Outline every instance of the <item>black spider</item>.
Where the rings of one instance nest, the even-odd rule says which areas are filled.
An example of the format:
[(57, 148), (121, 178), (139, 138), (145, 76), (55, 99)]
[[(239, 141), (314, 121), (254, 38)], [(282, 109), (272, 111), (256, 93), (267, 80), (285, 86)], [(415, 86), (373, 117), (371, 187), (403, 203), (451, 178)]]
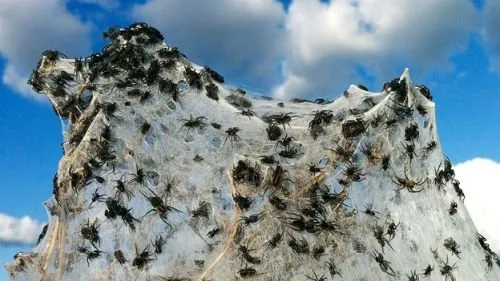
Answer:
[(211, 83), (206, 86), (205, 87), (207, 97), (208, 97), (216, 101), (220, 100), (219, 99), (218, 92), (219, 91), (217, 86), (215, 84)]
[(149, 258), (153, 256), (153, 253), (149, 253), (149, 245), (144, 248), (144, 249), (140, 254), (139, 252), (138, 254), (137, 247), (135, 247), (136, 255), (132, 263), (132, 266), (136, 266), (138, 269), (142, 269), (151, 261), (156, 260), (151, 258)]
[(207, 66), (205, 66), (204, 69), (205, 72), (215, 81), (219, 83), (224, 83), (224, 77), (218, 73)]
[(236, 142), (242, 139), (236, 134), (240, 131), (240, 128), (236, 127), (232, 127), (225, 131), (227, 135), (226, 136), (225, 140), (223, 144), (224, 146), (228, 139), (229, 139), (231, 143), (232, 148), (233, 146), (233, 142)]
[(105, 195), (103, 194), (99, 194), (98, 192), (98, 188), (96, 188), (96, 189), (92, 195), (91, 203), (89, 204), (89, 208), (91, 208), (92, 204), (96, 202), (104, 202), (105, 200)]
[(249, 198), (244, 196), (239, 195), (241, 194), (236, 194), (234, 195), (233, 196), (233, 200), (238, 206), (241, 210), (246, 210), (251, 206), (252, 202), (253, 201)]
[(174, 211), (181, 212), (181, 211), (175, 208), (165, 204), (166, 197), (166, 193), (161, 197), (156, 194), (153, 190), (148, 187), (146, 187), (148, 190), (152, 195), (153, 196), (148, 196), (144, 193), (140, 191), (139, 191), (150, 203), (152, 207), (152, 209), (145, 213), (143, 216), (144, 217), (150, 213), (153, 212), (157, 213), (162, 221), (166, 223), (169, 227), (171, 225), (168, 221), (168, 212)]

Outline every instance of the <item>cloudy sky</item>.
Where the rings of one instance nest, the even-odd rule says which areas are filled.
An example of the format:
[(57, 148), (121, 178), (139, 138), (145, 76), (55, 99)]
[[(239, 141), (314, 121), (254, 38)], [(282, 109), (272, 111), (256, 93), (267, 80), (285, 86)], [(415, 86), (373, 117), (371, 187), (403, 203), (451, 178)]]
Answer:
[(496, 31), (500, 25), (500, 0), (419, 0), (417, 6), (413, 0), (187, 0), (144, 0), (140, 1), (92, 0), (0, 0), (0, 145), (0, 262), (9, 261), (12, 255), (32, 244), (48, 216), (40, 203), (50, 196), (52, 178), (61, 155), (61, 125), (45, 99), (32, 91), (25, 81), (45, 49), (57, 49), (71, 57), (88, 55), (101, 49), (104, 45), (101, 35), (109, 26), (126, 26), (137, 21), (146, 22), (157, 28), (164, 34), (167, 44), (178, 47), (194, 62), (212, 67), (225, 76), (228, 83), (278, 98), (305, 97), (336, 97), (351, 84), (362, 83), (377, 92), (384, 82), (400, 75), (405, 67), (410, 67), (413, 81), (428, 85), (436, 99), (440, 140), (446, 153), (457, 166), (458, 176), (468, 197), (466, 201), (479, 229), (484, 232), (490, 231), (490, 240), (498, 239), (496, 245), (500, 250), (500, 221), (491, 219), (494, 210), (492, 198), (500, 196), (500, 116), (500, 38)]

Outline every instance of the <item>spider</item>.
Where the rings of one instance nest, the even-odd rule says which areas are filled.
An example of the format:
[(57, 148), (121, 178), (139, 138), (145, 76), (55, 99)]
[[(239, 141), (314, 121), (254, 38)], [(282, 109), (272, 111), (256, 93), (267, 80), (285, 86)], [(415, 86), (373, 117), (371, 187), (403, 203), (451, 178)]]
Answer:
[(247, 116), (249, 119), (256, 114), (255, 112), (249, 109), (242, 109), (242, 111), (240, 112), (236, 112), (235, 115), (239, 114), (245, 116)]
[(210, 230), (207, 234), (208, 237), (212, 238), (216, 235), (219, 234), (222, 230), (222, 228), (220, 227), (215, 227), (214, 229)]
[(126, 257), (125, 259), (123, 252), (121, 250), (117, 250), (114, 252), (114, 256), (116, 259), (120, 264), (125, 264), (123, 263), (127, 262)]
[(459, 258), (460, 258), (459, 254), (461, 253), (459, 249), (460, 247), (456, 241), (451, 237), (448, 237), (448, 238), (444, 240), (443, 246), (454, 254)]
[(380, 245), (382, 249), (382, 253), (384, 253), (384, 248), (386, 243), (393, 251), (394, 251), (393, 247), (390, 244), (389, 240), (384, 237), (384, 230), (381, 226), (377, 225), (376, 225), (372, 227), (373, 234), (377, 241)]
[(278, 152), (278, 155), (285, 158), (295, 158), (299, 153), (298, 149), (293, 147), (288, 147), (283, 150)]
[(385, 260), (383, 255), (376, 250), (374, 250), (373, 253), (370, 254), (375, 260), (379, 265), (379, 266), (383, 272), (387, 273), (388, 275), (396, 277), (397, 275), (395, 271), (391, 268), (390, 264), (391, 263), (386, 260)]
[(91, 225), (89, 220), (89, 218), (87, 222), (80, 231), (80, 232), (83, 238), (87, 240), (97, 249), (96, 244), (100, 244), (101, 238), (100, 240), (98, 229), (99, 226), (97, 225), (98, 221), (97, 218)]
[(128, 225), (132, 230), (133, 231), (135, 231), (135, 226), (134, 221), (136, 222), (140, 222), (139, 220), (135, 218), (130, 214), (131, 208), (129, 209), (123, 206), (116, 200), (112, 198), (108, 197), (105, 202), (107, 207), (107, 210), (105, 210), (105, 214), (106, 218), (110, 219), (114, 219), (118, 216), (121, 216), (124, 223)]
[(336, 153), (339, 158), (343, 161), (346, 162), (351, 160), (353, 156), (354, 152), (354, 151), (350, 145), (344, 145), (343, 147), (338, 145), (335, 149), (328, 149)]
[(406, 177), (399, 177), (394, 174), (396, 180), (392, 179), (391, 178), (392, 182), (399, 186), (401, 186), (402, 187), (396, 190), (397, 191), (401, 190), (405, 188), (411, 193), (416, 193), (421, 192), (424, 188), (418, 189), (420, 190), (415, 190), (415, 187), (420, 186), (427, 182), (427, 179), (422, 178), (422, 179), (417, 181), (411, 180), (408, 177), (406, 172), (405, 170), (404, 176)]
[(452, 184), (457, 195), (462, 201), (465, 199), (465, 195), (463, 191), (460, 187), (460, 182), (457, 180), (453, 179), (452, 182)]
[(380, 158), (376, 155), (376, 151), (374, 151), (373, 145), (365, 142), (365, 143), (362, 144), (360, 149), (370, 163), (373, 163), (379, 159)]
[(270, 203), (278, 210), (283, 211), (287, 209), (287, 205), (284, 201), (284, 200), (276, 196), (272, 195), (268, 197)]
[(135, 246), (136, 258), (135, 257), (132, 263), (132, 266), (136, 266), (138, 269), (142, 269), (151, 261), (156, 260), (151, 258), (150, 258), (153, 254), (154, 253), (149, 253), (149, 246), (148, 244), (140, 254), (139, 254), (137, 250), (137, 246)]
[(330, 258), (330, 259), (326, 264), (328, 267), (329, 272), (332, 278), (334, 278), (335, 275), (339, 275), (340, 278), (342, 278), (342, 276), (340, 272), (337, 268), (334, 262), (333, 258)]
[(96, 189), (92, 195), (91, 203), (89, 205), (89, 209), (90, 209), (93, 203), (98, 202), (103, 202), (106, 200), (104, 199), (105, 195), (103, 194), (99, 194), (98, 191), (99, 188), (96, 188)]
[(243, 263), (243, 259), (252, 264), (260, 264), (261, 262), (261, 260), (259, 258), (251, 256), (249, 253), (255, 249), (248, 249), (248, 247), (243, 245), (240, 245), (238, 248), (238, 252), (242, 255), (242, 259), (241, 263)]
[(166, 242), (162, 236), (160, 236), (162, 235), (158, 236), (152, 244), (155, 249), (155, 253), (157, 254), (161, 254), (163, 250), (163, 247)]
[(207, 66), (205, 66), (204, 69), (205, 72), (215, 81), (219, 83), (224, 83), (224, 77), (218, 73)]
[(425, 116), (428, 112), (427, 110), (423, 105), (419, 104), (416, 108), (420, 115)]
[(446, 258), (446, 262), (441, 265), (440, 271), (443, 276), (445, 276), (445, 280), (449, 280), (454, 281), (456, 280), (454, 276), (453, 275), (452, 271), (457, 268), (456, 263), (452, 265), (449, 265), (448, 260), (448, 255)]
[(252, 202), (253, 201), (249, 198), (244, 196), (239, 195), (241, 194), (236, 194), (234, 195), (233, 196), (233, 200), (238, 206), (241, 210), (246, 210), (251, 206)]
[(429, 277), (431, 273), (434, 269), (429, 263), (427, 267), (426, 267), (421, 275), (425, 276), (423, 277), (425, 278)]
[(142, 135), (146, 135), (149, 131), (151, 127), (151, 125), (149, 123), (145, 122), (144, 121), (143, 125), (141, 125), (140, 131)]
[(266, 250), (270, 248), (275, 248), (282, 240), (283, 236), (283, 232), (279, 232), (274, 235), (273, 236), (266, 244), (267, 244)]
[(457, 206), (458, 206), (456, 202), (454, 201), (453, 200), (450, 204), (450, 206), (448, 210), (449, 214), (449, 215), (453, 215), (457, 213)]
[(436, 141), (432, 141), (428, 143), (427, 142), (425, 149), (424, 147), (425, 152), (429, 153), (434, 150), (437, 146), (437, 142)]
[(478, 241), (480, 245), (485, 251), (491, 253), (489, 252), (493, 252), (492, 251), (488, 243), (486, 243), (487, 239), (483, 236), (480, 233), (476, 232), (476, 236)]
[(242, 216), (238, 221), (238, 222), (242, 221), (244, 222), (245, 226), (247, 226), (252, 223), (258, 222), (263, 216), (262, 212), (260, 213), (251, 215), (247, 217), (246, 216)]
[(296, 231), (301, 232), (305, 230), (306, 231), (310, 233), (316, 233), (319, 229), (316, 227), (314, 219), (309, 219), (299, 214), (292, 213), (288, 213), (289, 217), (281, 217), (282, 220), (291, 228)]
[(409, 142), (410, 141), (414, 141), (414, 140), (419, 138), (419, 136), (418, 125), (415, 123), (410, 123), (405, 129), (405, 140)]
[(307, 240), (306, 241), (303, 237), (299, 240), (298, 240), (294, 237), (291, 234), (290, 236), (290, 240), (288, 240), (288, 245), (293, 249), (291, 250), (297, 254), (308, 254), (309, 252), (309, 248)]
[(209, 217), (210, 209), (209, 211), (210, 205), (211, 204), (206, 201), (201, 201), (199, 204), (198, 208), (192, 211), (192, 217), (205, 217), (207, 220)]
[(48, 229), (49, 224), (45, 224), (41, 232), (38, 237), (36, 245), (38, 245), (45, 236)]
[(285, 193), (287, 193), (286, 188), (284, 184), (285, 182), (289, 182), (294, 183), (293, 181), (285, 176), (287, 174), (287, 170), (283, 169), (279, 164), (276, 164), (276, 167), (272, 172), (271, 176), (267, 181), (264, 188), (264, 194), (270, 186), (271, 187), (272, 187), (280, 189)]
[(308, 278), (307, 279), (315, 281), (327, 281), (328, 279), (323, 275), (322, 274), (319, 278), (318, 276), (313, 270), (313, 275), (314, 275), (313, 277), (306, 275), (304, 276)]
[(181, 212), (181, 211), (173, 207), (169, 206), (165, 204), (165, 195), (161, 197), (156, 194), (153, 190), (148, 187), (145, 187), (154, 195), (152, 196), (148, 196), (140, 191), (139, 191), (143, 196), (147, 198), (153, 208), (147, 212), (146, 213), (143, 217), (147, 215), (152, 212), (156, 212), (159, 216), (161, 220), (167, 224), (168, 226), (172, 226), (168, 223), (167, 218), (167, 212), (174, 211)]
[(199, 73), (198, 73), (193, 69), (189, 67), (187, 67), (186, 69), (185, 67), (184, 75), (189, 85), (189, 86), (193, 87), (197, 89), (201, 89), (202, 87), (201, 77)]
[(259, 156), (259, 158), (261, 158), (260, 162), (264, 164), (268, 164), (269, 165), (278, 163), (276, 161), (276, 160), (273, 155), (262, 155), (264, 156)]
[(286, 134), (282, 139), (277, 141), (275, 147), (277, 147), (279, 145), (286, 148), (291, 144), (292, 140), (296, 140), (295, 139), (293, 136), (289, 136)]
[(245, 267), (239, 270), (238, 271), (238, 272), (242, 278), (245, 278), (253, 276), (257, 274), (257, 271), (252, 267), (248, 267), (248, 265), (245, 266)]
[(262, 179), (261, 180), (260, 168), (258, 164), (255, 164), (253, 167), (250, 162), (246, 160), (245, 161), (241, 160), (239, 160), (237, 164), (237, 166), (232, 169), (232, 176), (235, 181), (239, 183), (247, 182), (256, 186), (260, 186)]
[(361, 168), (357, 167), (356, 165), (351, 162), (349, 162), (345, 168), (345, 169), (341, 172), (351, 180), (357, 182), (364, 180), (364, 175), (365, 177), (366, 173), (363, 173)]
[(136, 163), (136, 173), (131, 175), (133, 175), (133, 178), (128, 182), (133, 182), (137, 183), (141, 185), (145, 185), (146, 183), (146, 176), (143, 169), (141, 168), (139, 169)]
[(115, 103), (103, 103), (97, 105), (97, 109), (103, 110), (102, 111), (106, 118), (114, 118), (118, 120), (120, 119), (116, 116), (113, 114), (116, 112), (117, 108), (117, 104)]
[(120, 194), (120, 195), (125, 194), (128, 200), (130, 200), (132, 196), (134, 196), (135, 195), (131, 191), (127, 189), (124, 182), (120, 179), (118, 180), (116, 180), (116, 186), (113, 188), (116, 190), (115, 193), (115, 197)]
[(390, 168), (391, 168), (390, 161), (390, 156), (389, 154), (385, 154), (382, 158), (381, 164), (380, 165), (380, 169), (378, 170), (383, 170), (385, 171)]
[(372, 203), (368, 204), (365, 204), (365, 210), (362, 212), (373, 217), (378, 218), (376, 219), (380, 218), (375, 214), (381, 214), (380, 212), (376, 211), (373, 210), (373, 204)]
[(207, 124), (203, 121), (206, 120), (207, 120), (207, 118), (203, 116), (200, 116), (195, 118), (194, 119), (192, 115), (190, 115), (190, 119), (182, 119), (179, 121), (184, 121), (184, 123), (181, 127), (179, 131), (186, 127), (188, 128), (187, 134), (190, 130), (196, 128), (202, 128)]
[(415, 147), (414, 143), (407, 143), (402, 145), (408, 156), (410, 164), (410, 166), (413, 159), (413, 157), (417, 157), (418, 156), (415, 151)]
[(343, 136), (347, 139), (355, 138), (356, 137), (365, 132), (367, 127), (365, 124), (363, 119), (359, 118), (358, 118), (354, 120), (347, 120), (343, 122), (342, 123), (342, 127), (341, 131)]
[(395, 236), (395, 232), (400, 224), (400, 222), (397, 223), (399, 224), (395, 224), (394, 221), (390, 220), (385, 221), (387, 222), (390, 221), (386, 234), (387, 235), (389, 236), (389, 240), (393, 240)]
[(267, 136), (269, 140), (274, 141), (278, 140), (281, 135), (282, 135), (282, 131), (280, 127), (273, 123), (270, 123), (266, 129)]
[(333, 112), (330, 110), (319, 110), (321, 111), (316, 110), (311, 114), (310, 115), (314, 116), (312, 120), (309, 123), (309, 129), (317, 125), (326, 124), (326, 125), (331, 124), (331, 123), (333, 119)]
[(490, 253), (486, 253), (485, 255), (485, 259), (484, 260), (482, 260), (486, 262), (488, 271), (492, 271), (491, 270), (493, 266), (492, 255)]
[(315, 174), (321, 172), (321, 169), (314, 164), (308, 164), (309, 169), (308, 170), (311, 174)]
[(90, 251), (86, 249), (85, 248), (87, 256), (86, 260), (88, 264), (88, 266), (90, 265), (90, 261), (99, 257), (102, 252), (103, 254), (103, 251), (98, 250), (100, 249), (95, 249), (92, 251)]
[(432, 101), (433, 99), (432, 95), (431, 94), (429, 89), (424, 85), (420, 85), (416, 86), (416, 87), (422, 95), (426, 97), (428, 100)]
[(218, 93), (219, 89), (218, 88), (215, 84), (211, 83), (206, 86), (205, 87), (206, 93), (207, 91), (206, 96), (216, 101), (220, 100), (219, 99)]
[(379, 113), (380, 114), (373, 115), (373, 116), (370, 122), (371, 126), (374, 128), (378, 127), (381, 122), (383, 121), (384, 115), (383, 115)]
[(233, 142), (235, 142), (241, 140), (241, 138), (236, 134), (241, 130), (237, 127), (232, 127), (225, 131), (227, 135), (226, 136), (225, 140), (223, 144), (224, 146), (228, 139), (229, 139), (231, 143), (231, 147), (233, 147)]
[(286, 131), (285, 125), (287, 124), (291, 129), (290, 123), (294, 117), (299, 117), (296, 115), (292, 115), (295, 113), (290, 112), (288, 113), (282, 113), (274, 115), (271, 116), (271, 119), (278, 124), (282, 125), (284, 131), (285, 129)]

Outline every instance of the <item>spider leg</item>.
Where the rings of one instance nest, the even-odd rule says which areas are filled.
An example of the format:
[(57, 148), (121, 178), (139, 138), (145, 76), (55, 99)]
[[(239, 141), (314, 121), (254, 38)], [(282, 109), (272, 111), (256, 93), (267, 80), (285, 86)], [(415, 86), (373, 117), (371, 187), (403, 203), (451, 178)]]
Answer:
[(402, 188), (395, 189), (395, 191), (399, 191), (408, 187), (404, 186), (400, 187)]
[(409, 192), (413, 193), (417, 193), (422, 191), (423, 190), (425, 189), (423, 188), (422, 188), (419, 190), (415, 190), (412, 188), (407, 190), (409, 190)]
[(159, 198), (161, 197), (157, 195), (151, 188), (147, 187), (146, 187), (155, 197), (159, 197)]
[(172, 227), (171, 224), (166, 220), (168, 219), (166, 214), (162, 214), (160, 215), (159, 215), (161, 220), (170, 227)]
[(173, 207), (166, 205), (165, 207), (167, 211), (173, 211), (171, 210), (176, 211), (181, 213), (183, 212)]
[(150, 213), (156, 211), (156, 209), (152, 208), (154, 209), (149, 210), (147, 213), (142, 216), (142, 218), (143, 218)]
[(384, 238), (385, 241), (390, 248), (394, 251), (396, 251), (394, 249), (390, 244), (388, 240)]
[(390, 180), (395, 184), (399, 186), (401, 186), (401, 184), (397, 181), (396, 181), (393, 179)]
[(415, 184), (418, 186), (419, 186), (427, 182), (427, 179), (422, 178), (422, 180), (421, 180)]

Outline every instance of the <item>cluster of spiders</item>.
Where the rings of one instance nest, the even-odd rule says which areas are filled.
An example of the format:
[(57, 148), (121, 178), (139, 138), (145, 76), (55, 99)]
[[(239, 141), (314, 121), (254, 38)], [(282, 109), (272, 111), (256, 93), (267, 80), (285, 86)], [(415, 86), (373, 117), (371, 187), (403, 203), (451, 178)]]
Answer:
[(479, 233), (476, 232), (476, 237), (478, 242), (483, 250), (485, 255), (485, 259), (483, 260), (486, 264), (486, 267), (488, 271), (492, 269), (493, 265), (493, 260), (500, 268), (500, 256), (495, 253), (490, 247), (488, 243), (486, 242), (487, 240), (484, 236)]
[[(288, 183), (294, 183), (287, 171), (272, 155), (263, 155), (260, 162), (269, 166), (269, 176), (262, 175), (260, 164), (240, 160), (232, 169), (233, 180), (238, 183), (245, 183), (263, 193), (272, 192), (266, 198), (280, 222), (289, 233), (281, 230), (270, 236), (266, 243), (266, 250), (271, 250), (279, 246), (282, 241), (297, 255), (310, 255), (318, 261), (325, 253), (325, 245), (311, 245), (302, 234), (313, 235), (323, 233), (330, 235), (342, 234), (340, 224), (331, 218), (329, 205), (334, 206), (344, 205), (345, 193), (336, 193), (327, 186), (316, 182), (309, 187), (307, 203), (299, 208), (289, 200)], [(159, 92), (170, 96), (177, 103), (180, 97), (177, 84), (161, 76), (162, 71), (176, 65), (176, 60), (184, 56), (174, 48), (163, 48), (156, 52), (148, 67), (142, 67), (149, 58), (143, 47), (164, 40), (160, 33), (144, 24), (135, 24), (129, 29), (109, 29), (103, 37), (113, 40), (111, 44), (105, 47), (102, 54), (96, 54), (83, 61), (75, 59), (75, 70), (80, 71), (87, 66), (91, 72), (91, 78), (116, 76), (123, 71), (128, 71), (127, 79), (116, 83), (115, 88), (128, 89), (127, 96), (143, 104), (152, 98), (152, 93), (134, 87), (143, 83), (151, 87), (157, 83)], [(153, 213), (167, 226), (172, 227), (168, 214), (182, 211), (168, 204), (168, 189), (160, 191), (149, 185), (147, 171), (136, 166), (136, 170), (129, 181), (124, 179), (126, 175), (114, 181), (114, 196), (101, 194), (97, 187), (92, 195), (89, 206), (101, 203), (106, 204), (105, 217), (111, 220), (120, 217), (133, 232), (140, 221), (123, 202), (140, 193), (151, 207), (141, 218)], [(116, 153), (113, 149), (113, 127), (105, 126), (99, 136), (90, 141), (95, 153), (85, 166), (70, 169), (71, 185), (77, 191), (92, 181), (102, 184), (106, 180), (93, 172), (106, 165), (115, 171)], [(284, 148), (277, 154), (284, 158), (294, 158), (299, 152), (294, 146), (296, 139), (285, 131), (296, 114), (289, 112), (262, 117), (269, 123), (266, 131), (268, 139), (275, 142), (275, 148)], [(187, 66), (183, 74), (189, 86), (200, 90), (204, 88), (209, 98), (219, 102), (219, 89), (216, 83), (224, 83), (224, 77), (206, 66), (201, 72)], [(353, 146), (338, 146), (333, 151), (343, 163), (340, 173), (345, 178), (338, 180), (346, 191), (349, 184), (364, 181), (368, 173), (355, 162)], [(384, 256), (384, 247), (394, 240), (399, 224), (387, 219), (385, 226), (375, 225), (371, 229), (383, 253), (374, 250), (371, 254), (383, 272), (393, 276), (398, 276)], [(396, 117), (385, 122), (388, 126), (411, 114), (412, 110), (405, 106), (407, 86), (405, 81), (394, 80), (383, 86), (385, 90), (396, 93), (394, 104), (390, 106)], [(93, 249), (82, 246), (77, 250), (87, 256), (88, 263), (103, 253), (99, 248), (101, 241), (99, 234), (99, 223), (96, 218), (92, 223), (88, 220), (81, 228), (81, 236)], [(143, 269), (162, 252), (167, 239), (160, 235), (140, 252), (135, 245), (135, 257), (130, 257), (132, 266)], [(345, 139), (353, 139), (364, 133), (370, 125), (375, 128), (384, 118), (379, 114), (368, 123), (360, 117), (342, 122), (342, 133)], [(246, 264), (236, 272), (243, 278), (259, 275), (254, 266), (261, 264), (261, 259), (245, 244), (237, 244), (237, 253)], [(321, 110), (311, 113), (313, 117), (307, 128), (314, 139), (325, 133), (325, 128), (336, 119), (331, 110)], [(403, 147), (410, 161), (417, 156), (415, 142), (420, 137), (417, 123), (411, 123), (405, 128)], [(405, 170), (402, 176), (395, 175), (391, 180), (402, 189), (413, 193), (421, 192), (427, 179), (411, 179)], [(437, 168), (435, 183), (441, 185), (451, 180), (460, 198), (463, 194), (447, 159), (443, 169)], [(243, 97), (246, 93), (242, 90), (234, 92), (230, 103), (242, 111), (235, 113), (250, 118), (257, 114), (251, 110), (251, 103)], [(366, 143), (361, 147), (361, 151), (372, 163), (380, 160), (380, 170), (391, 170), (390, 155), (376, 156), (370, 144)], [(114, 102), (100, 102), (95, 109), (107, 120), (114, 119), (119, 120), (119, 105)], [(64, 114), (83, 124), (79, 111), (87, 106), (87, 102), (80, 100), (71, 100), (63, 109)], [(179, 131), (185, 129), (189, 132), (207, 127), (207, 118), (203, 116), (191, 117), (183, 120)], [(62, 72), (51, 80), (57, 87), (54, 92), (56, 96), (66, 96), (65, 87), (74, 80), (68, 73)], [(260, 222), (268, 213), (259, 212), (241, 216), (238, 220), (238, 228), (250, 228)], [(250, 210), (255, 199), (235, 192), (232, 197), (237, 208), (245, 212)], [(223, 145), (229, 140), (232, 147), (241, 140), (239, 127), (230, 127), (225, 130), (226, 136)], [(199, 207), (191, 213), (193, 217), (209, 218), (210, 204), (201, 201)], [(485, 260), (489, 267), (495, 257), (490, 253), (489, 246), (483, 237), (478, 239), (487, 254)], [(441, 268), (441, 274), (447, 278), (453, 278), (452, 271), (457, 267), (446, 262)], [(325, 265), (332, 277), (342, 275), (331, 258)], [(445, 242), (445, 247), (458, 256), (460, 246), (452, 239)], [(141, 135), (151, 134), (155, 128), (146, 121), (138, 128)], [(71, 143), (79, 145), (88, 127), (83, 126)], [(113, 255), (120, 264), (129, 262), (119, 248)], [(207, 236), (212, 238), (221, 233), (224, 228), (221, 224), (208, 232)], [(362, 213), (377, 218), (379, 213), (368, 204)], [(314, 164), (309, 164), (307, 170), (313, 176), (323, 171)], [(34, 88), (41, 89), (42, 85), (36, 73), (30, 80)], [(311, 280), (326, 280), (325, 276), (314, 273), (305, 276)], [(424, 150), (429, 153), (438, 145), (434, 141), (427, 144)], [(420, 275), (427, 278), (434, 268), (428, 265)], [(118, 44), (118, 37), (133, 39), (134, 43)], [(432, 99), (427, 88), (420, 86), (419, 91), (428, 98)], [(407, 277), (412, 281), (418, 280), (417, 271), (413, 270)], [(61, 56), (57, 53), (46, 53), (46, 58), (54, 60)], [(223, 126), (212, 121), (211, 126), (218, 131)], [(449, 213), (456, 212), (456, 203), (449, 208)], [(57, 192), (58, 181), (56, 176), (54, 185)], [(197, 154), (196, 161), (202, 161), (202, 157)], [(426, 110), (416, 108), (421, 114)]]
[[(288, 183), (294, 183), (285, 168), (278, 163), (270, 167), (267, 175), (262, 175), (259, 165), (248, 160), (240, 160), (233, 168), (231, 173), (234, 181), (238, 183), (243, 183), (263, 194), (269, 204), (271, 211), (255, 213), (251, 212), (255, 199), (238, 193), (233, 195), (233, 199), (238, 209), (249, 213), (240, 217), (238, 221), (238, 233), (243, 233), (243, 229), (251, 229), (262, 220), (268, 216), (277, 218), (281, 225), (282, 230), (269, 237), (265, 245), (264, 251), (272, 250), (282, 245), (298, 256), (309, 255), (318, 262), (326, 253), (326, 246), (319, 243), (311, 245), (303, 235), (307, 233), (311, 235), (318, 235), (322, 233), (333, 236), (342, 235), (342, 226), (333, 217), (326, 205), (342, 204), (344, 195), (331, 192), (327, 186), (316, 182), (310, 188), (307, 205), (297, 206), (296, 202), (290, 201)], [(246, 265), (236, 272), (243, 278), (248, 278), (259, 274), (257, 267), (261, 264), (261, 260), (254, 251), (259, 249), (251, 249), (245, 244), (237, 244), (236, 253), (241, 259), (241, 266), (245, 261)], [(332, 276), (342, 275), (332, 259), (325, 263), (325, 267)], [(323, 276), (319, 276), (314, 273), (305, 277), (312, 280), (325, 280)], [(309, 165), (308, 170), (316, 174), (321, 170), (313, 165)], [(217, 227), (209, 234), (213, 236), (220, 232), (220, 227)], [(241, 240), (240, 234), (236, 234), (235, 242)], [(287, 145), (281, 143), (277, 145)]]

